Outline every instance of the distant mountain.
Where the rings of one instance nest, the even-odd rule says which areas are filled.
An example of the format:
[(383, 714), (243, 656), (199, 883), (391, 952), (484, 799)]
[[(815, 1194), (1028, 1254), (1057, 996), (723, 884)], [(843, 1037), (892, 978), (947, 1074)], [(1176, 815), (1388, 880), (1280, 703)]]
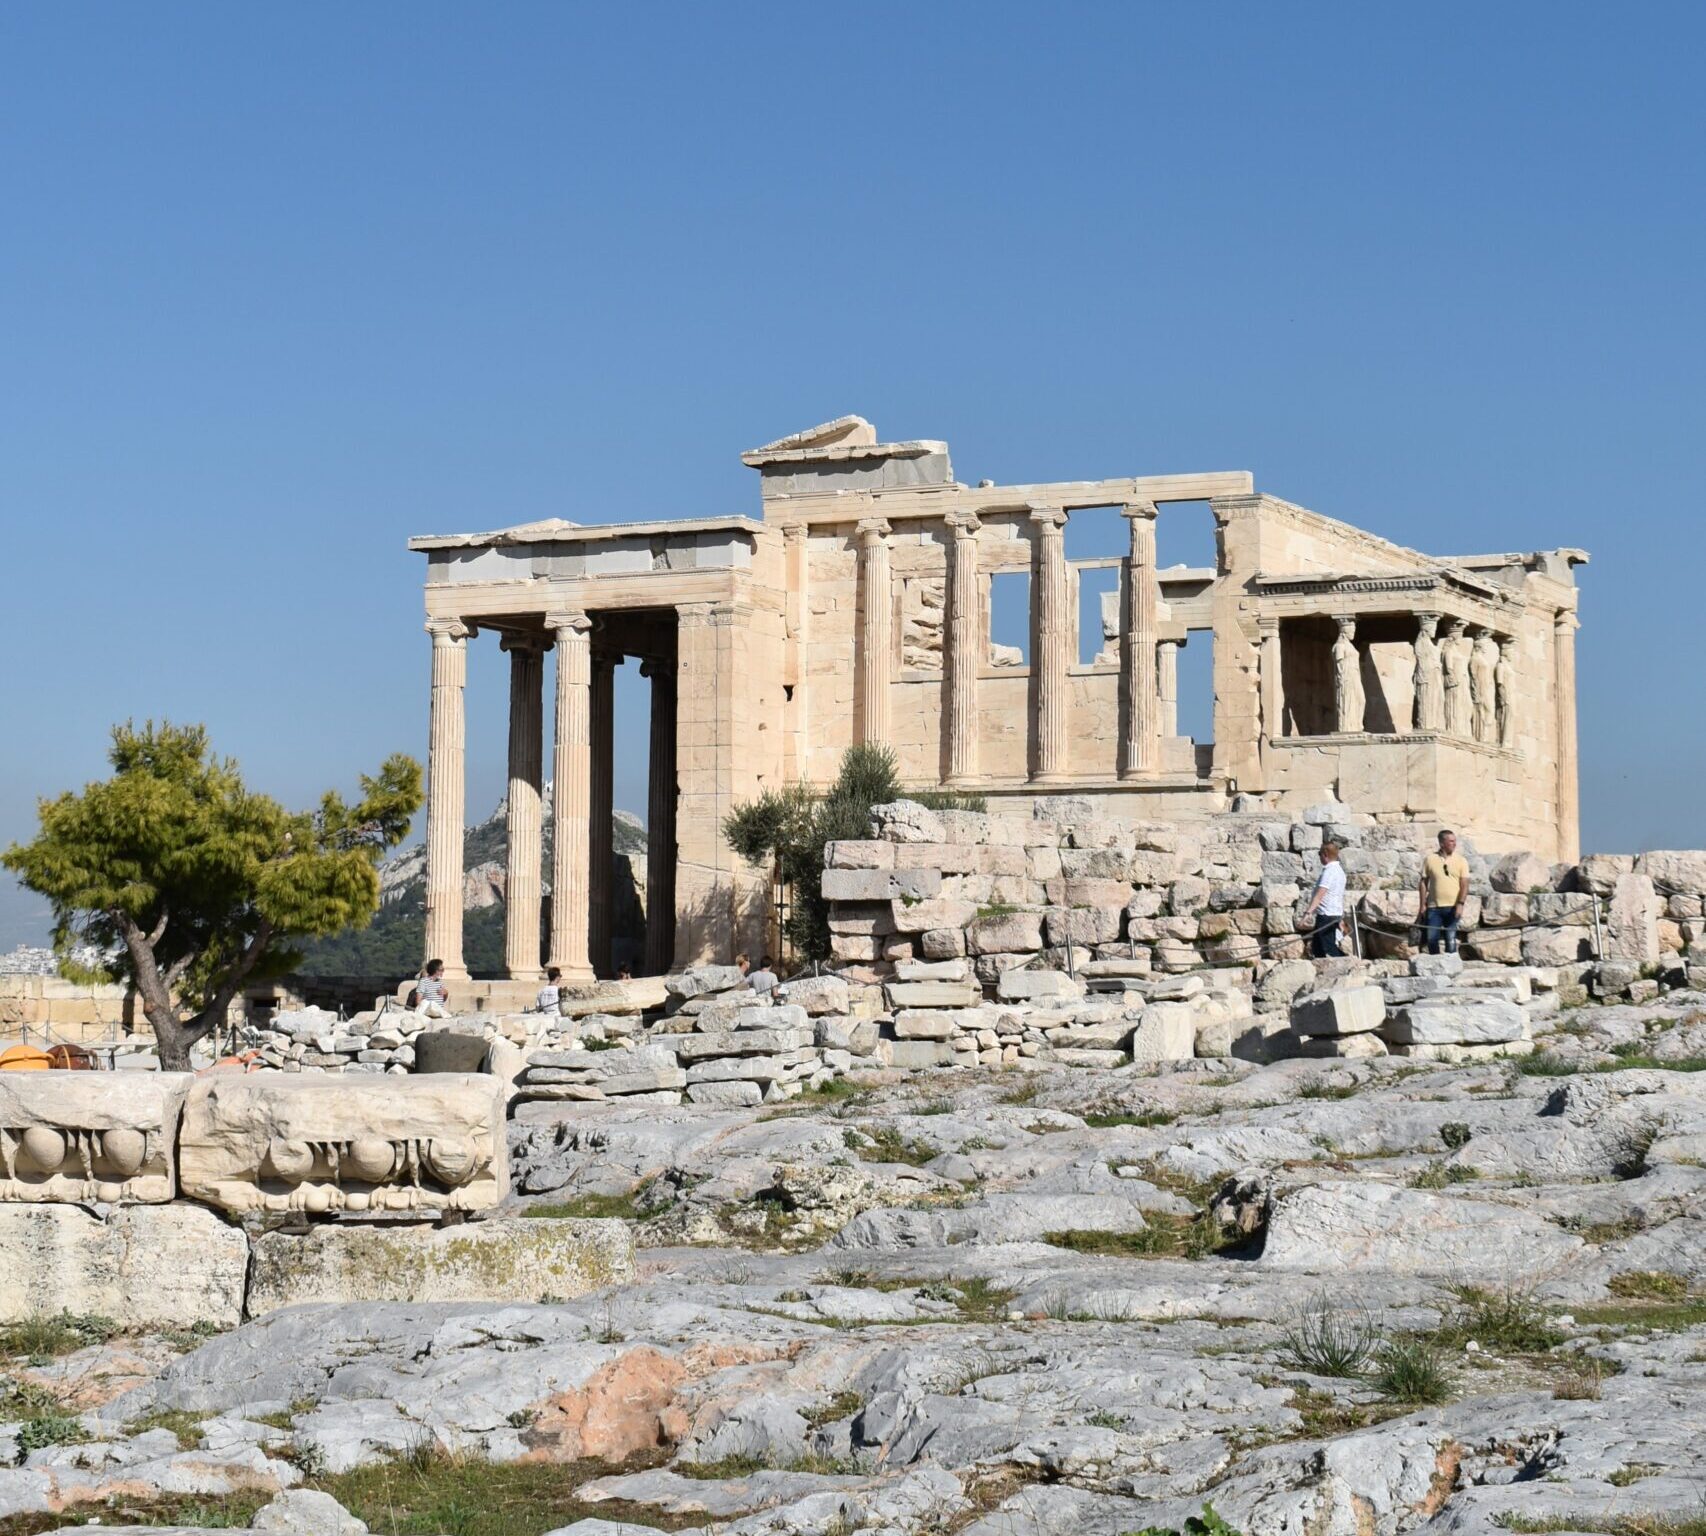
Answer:
[[(349, 930), (311, 945), (297, 971), (308, 976), (408, 977), (420, 967), (423, 947), (426, 855), (424, 842), (398, 851), (380, 866), (381, 907), (367, 929)], [(464, 961), (475, 975), (502, 973), (504, 959), (507, 799), (484, 821), (466, 830), (463, 857)], [(616, 810), (613, 815), (614, 880), (617, 885), (617, 934), (630, 940), (643, 925), (642, 911), (647, 835), (643, 821), (628, 811)], [(545, 787), (543, 881), (547, 895), (550, 888), (552, 838), (550, 810), (551, 790)]]

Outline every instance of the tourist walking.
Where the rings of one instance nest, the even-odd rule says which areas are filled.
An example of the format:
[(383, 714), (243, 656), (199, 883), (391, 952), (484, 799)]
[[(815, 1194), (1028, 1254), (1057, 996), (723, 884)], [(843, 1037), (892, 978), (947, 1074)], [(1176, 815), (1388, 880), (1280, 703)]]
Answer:
[(1443, 829), (1438, 835), (1438, 851), (1425, 857), (1418, 889), (1419, 900), (1425, 926), (1427, 952), (1433, 954), (1456, 952), (1459, 924), (1469, 889), (1470, 873), (1466, 859), (1457, 852), (1457, 840), (1453, 831)]
[(1338, 937), (1345, 924), (1344, 910), (1346, 879), (1339, 857), (1340, 849), (1336, 843), (1328, 841), (1321, 848), (1322, 868), (1305, 913), (1305, 922), (1309, 933), (1310, 951), (1314, 958), (1334, 958), (1342, 955)]

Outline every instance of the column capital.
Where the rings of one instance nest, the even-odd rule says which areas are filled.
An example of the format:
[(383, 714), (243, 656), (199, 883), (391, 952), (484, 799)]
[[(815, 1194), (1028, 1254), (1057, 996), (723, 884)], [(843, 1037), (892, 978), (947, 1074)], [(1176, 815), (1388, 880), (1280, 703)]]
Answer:
[(1339, 614), (1334, 616), (1334, 621), (1340, 633), (1354, 637), (1358, 620), (1356, 614)]
[(1258, 637), (1263, 640), (1278, 637), (1280, 622), (1278, 616), (1266, 615), (1259, 615), (1256, 620), (1256, 626)]
[(548, 647), (548, 640), (544, 635), (525, 633), (506, 633), (500, 636), (499, 644), (502, 651), (525, 654), (542, 654)]
[(670, 679), (675, 677), (679, 664), (674, 660), (661, 657), (648, 657), (641, 660), (639, 668), (640, 676), (650, 679)]
[(1120, 514), (1129, 519), (1141, 519), (1153, 522), (1158, 516), (1159, 509), (1155, 502), (1149, 501), (1137, 501), (1123, 504)]
[(862, 519), (856, 525), (855, 532), (861, 541), (869, 542), (874, 540), (886, 538), (891, 533), (891, 527), (886, 519), (875, 517)]
[(1051, 530), (1057, 531), (1063, 528), (1067, 519), (1067, 514), (1063, 508), (1046, 506), (1028, 506), (1027, 511), (1029, 519), (1037, 526), (1044, 536), (1048, 536)]
[(808, 524), (803, 521), (791, 521), (779, 525), (785, 539), (791, 542), (805, 537), (808, 532)]
[(1574, 609), (1568, 608), (1561, 608), (1554, 614), (1554, 623), (1555, 633), (1562, 634), (1580, 628), (1580, 620)]
[(945, 523), (955, 536), (956, 540), (974, 537), (981, 529), (981, 520), (975, 512), (967, 511), (956, 511), (946, 515)]
[(476, 632), (476, 626), (461, 617), (429, 617), (425, 623), (425, 629), (432, 637), (435, 644), (442, 642), (447, 644), (463, 642)]
[(550, 612), (545, 615), (545, 622), (547, 627), (558, 634), (568, 631), (581, 635), (589, 633), (592, 627), (592, 620), (584, 610), (559, 610)]
[(1441, 616), (1437, 611), (1419, 610), (1415, 615), (1422, 632), (1431, 636), (1437, 628), (1440, 621)]

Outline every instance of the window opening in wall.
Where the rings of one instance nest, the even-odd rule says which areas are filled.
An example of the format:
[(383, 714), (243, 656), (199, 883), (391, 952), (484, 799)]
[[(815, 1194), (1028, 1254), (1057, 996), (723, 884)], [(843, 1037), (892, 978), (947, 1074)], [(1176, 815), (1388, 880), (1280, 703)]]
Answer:
[(995, 667), (1008, 666), (1022, 667), (1030, 665), (1031, 622), (1030, 572), (1023, 570), (994, 572), (990, 579), (990, 612), (989, 616), (990, 664)]
[(1213, 631), (1208, 629), (1188, 631), (1188, 640), (1177, 652), (1177, 701), (1178, 735), (1192, 738), (1199, 746), (1213, 744), (1214, 721)]
[(1156, 525), (1156, 555), (1158, 567), (1163, 570), (1177, 566), (1213, 569), (1217, 564), (1215, 526), (1212, 510), (1207, 500), (1160, 503)]
[(1119, 557), (1129, 553), (1130, 539), (1129, 525), (1118, 505), (1074, 508), (1069, 511), (1064, 531), (1064, 552), (1068, 561)]
[(1116, 565), (1077, 567), (1079, 658), (1081, 664), (1117, 663), (1119, 655), (1119, 608), (1120, 568)]

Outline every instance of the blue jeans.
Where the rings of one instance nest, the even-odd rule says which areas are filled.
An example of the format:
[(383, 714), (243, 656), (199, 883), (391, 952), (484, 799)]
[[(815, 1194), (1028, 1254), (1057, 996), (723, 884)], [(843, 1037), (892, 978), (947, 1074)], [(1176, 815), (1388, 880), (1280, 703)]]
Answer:
[(1442, 952), (1455, 953), (1457, 949), (1458, 909), (1454, 907), (1432, 907), (1425, 910), (1426, 941), (1428, 954), (1438, 954)]
[(1314, 958), (1333, 958), (1342, 956), (1339, 940), (1342, 915), (1336, 914), (1330, 916), (1318, 913), (1313, 920), (1315, 925), (1310, 934), (1310, 949)]

